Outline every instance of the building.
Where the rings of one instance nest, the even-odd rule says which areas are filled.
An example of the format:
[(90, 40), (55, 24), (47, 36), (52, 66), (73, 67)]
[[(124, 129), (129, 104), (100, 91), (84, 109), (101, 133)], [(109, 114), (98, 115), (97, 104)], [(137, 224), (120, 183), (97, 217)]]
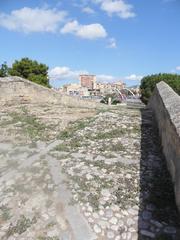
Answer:
[(117, 88), (119, 90), (124, 89), (125, 85), (122, 81), (118, 81), (113, 83), (106, 83), (96, 82), (96, 75), (84, 74), (79, 76), (80, 83), (79, 84), (77, 83), (67, 84), (63, 86), (63, 92), (67, 94), (67, 95), (84, 97), (99, 98), (105, 95), (115, 93), (113, 92), (117, 92)]
[(96, 89), (96, 76), (94, 75), (87, 75), (83, 74), (85, 75), (80, 75), (80, 81), (81, 87), (85, 87), (89, 90), (93, 90)]
[(125, 84), (123, 82), (119, 81), (118, 82), (112, 83), (97, 83), (96, 88), (99, 92), (101, 95), (110, 94), (116, 91), (116, 89), (121, 90), (125, 87)]
[(85, 87), (81, 87), (81, 85), (79, 84), (73, 83), (71, 84), (67, 84), (63, 86), (63, 92), (69, 95), (74, 96), (89, 96), (89, 93), (87, 88)]

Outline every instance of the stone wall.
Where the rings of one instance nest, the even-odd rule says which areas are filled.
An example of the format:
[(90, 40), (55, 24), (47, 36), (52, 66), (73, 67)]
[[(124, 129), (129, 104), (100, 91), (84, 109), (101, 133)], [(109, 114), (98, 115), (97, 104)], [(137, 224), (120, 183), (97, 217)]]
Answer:
[(101, 105), (95, 102), (88, 100), (83, 100), (79, 98), (63, 95), (56, 91), (42, 86), (22, 78), (18, 77), (7, 77), (5, 78), (0, 78), (0, 104), (7, 104), (28, 103), (32, 103), (34, 104), (39, 103), (37, 104), (50, 103), (59, 104), (70, 107), (94, 108), (95, 108)]
[(173, 91), (165, 82), (161, 82), (157, 84), (152, 96), (149, 101), (148, 106), (154, 111), (157, 124), (158, 124), (159, 132), (163, 149), (163, 152), (165, 156), (167, 161), (167, 165), (171, 175), (174, 184), (175, 194), (177, 206), (180, 212), (180, 96)]

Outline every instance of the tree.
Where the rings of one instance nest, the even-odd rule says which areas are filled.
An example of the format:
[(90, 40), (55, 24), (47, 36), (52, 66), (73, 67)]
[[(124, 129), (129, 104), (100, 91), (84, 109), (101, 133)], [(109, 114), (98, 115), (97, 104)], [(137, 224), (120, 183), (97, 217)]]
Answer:
[(157, 74), (144, 77), (141, 81), (140, 90), (141, 88), (141, 99), (146, 105), (148, 102), (149, 98), (150, 98), (155, 87), (158, 82), (163, 81), (167, 83), (172, 89), (180, 95), (180, 75), (174, 74), (169, 74), (163, 73), (165, 74)]
[(9, 70), (7, 65), (5, 61), (1, 66), (0, 71), (0, 77), (4, 77), (8, 76), (8, 70)]
[(17, 60), (13, 63), (12, 68), (9, 69), (9, 74), (13, 76), (17, 76), (25, 78), (31, 81), (47, 87), (50, 87), (49, 83), (48, 74), (48, 66), (46, 65), (30, 59), (28, 58), (22, 58), (21, 60)]

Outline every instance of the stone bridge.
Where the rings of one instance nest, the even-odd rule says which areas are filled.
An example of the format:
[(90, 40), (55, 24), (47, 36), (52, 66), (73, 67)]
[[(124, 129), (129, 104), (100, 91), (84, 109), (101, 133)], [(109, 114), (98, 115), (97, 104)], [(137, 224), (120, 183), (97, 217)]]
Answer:
[[(105, 109), (98, 105), (93, 106), (92, 102), (77, 102), (69, 101), (65, 106), (61, 96), (38, 87), (44, 93), (37, 95), (31, 87), (31, 94), (27, 89), (26, 82), (20, 83), (18, 77), (18, 83), (10, 82), (12, 88), (8, 89), (6, 84), (1, 79), (0, 88), (1, 109), (0, 117), (0, 239), (5, 240), (131, 240), (148, 240), (152, 239), (161, 240), (171, 239), (180, 240), (180, 228), (174, 194), (175, 187), (177, 205), (179, 206), (179, 181), (178, 177), (179, 169), (179, 97), (165, 83), (159, 83), (147, 108), (130, 108), (125, 106), (111, 107)], [(21, 85), (25, 86), (25, 90), (19, 91)], [(166, 165), (166, 160), (168, 164), (168, 171)]]

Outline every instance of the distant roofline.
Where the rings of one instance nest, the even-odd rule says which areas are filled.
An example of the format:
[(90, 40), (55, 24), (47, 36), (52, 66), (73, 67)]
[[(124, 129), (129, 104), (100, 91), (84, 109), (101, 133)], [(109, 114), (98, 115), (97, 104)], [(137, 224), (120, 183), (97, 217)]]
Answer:
[(91, 74), (81, 74), (78, 76), (95, 76), (97, 75)]

